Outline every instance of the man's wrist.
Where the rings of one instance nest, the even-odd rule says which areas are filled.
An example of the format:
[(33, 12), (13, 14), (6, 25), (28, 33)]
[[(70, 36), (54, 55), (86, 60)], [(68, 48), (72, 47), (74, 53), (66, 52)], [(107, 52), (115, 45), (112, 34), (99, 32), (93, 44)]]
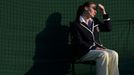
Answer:
[(106, 15), (107, 14), (105, 10), (103, 10), (103, 15)]
[(104, 14), (103, 15), (103, 19), (108, 19), (109, 17), (108, 13)]

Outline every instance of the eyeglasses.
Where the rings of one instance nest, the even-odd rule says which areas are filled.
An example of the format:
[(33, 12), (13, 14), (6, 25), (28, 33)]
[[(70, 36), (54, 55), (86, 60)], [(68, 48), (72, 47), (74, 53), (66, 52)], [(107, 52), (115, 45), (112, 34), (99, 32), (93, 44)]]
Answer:
[(91, 7), (95, 10), (97, 10), (96, 7)]
[(95, 10), (97, 10), (96, 7), (89, 7)]

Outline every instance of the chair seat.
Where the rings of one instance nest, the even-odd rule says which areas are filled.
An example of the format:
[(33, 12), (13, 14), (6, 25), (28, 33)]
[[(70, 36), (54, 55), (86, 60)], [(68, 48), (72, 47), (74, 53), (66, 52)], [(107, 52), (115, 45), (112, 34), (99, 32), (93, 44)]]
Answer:
[(73, 64), (85, 64), (96, 65), (96, 61), (90, 60), (92, 61), (77, 61)]
[[(87, 64), (91, 65), (90, 71), (91, 70), (92, 71), (92, 66), (97, 64), (96, 63), (96, 62), (92, 60), (90, 61), (76, 61), (72, 63), (72, 75), (76, 75), (75, 72), (75, 64)], [(93, 74), (93, 72), (91, 72), (91, 75)]]

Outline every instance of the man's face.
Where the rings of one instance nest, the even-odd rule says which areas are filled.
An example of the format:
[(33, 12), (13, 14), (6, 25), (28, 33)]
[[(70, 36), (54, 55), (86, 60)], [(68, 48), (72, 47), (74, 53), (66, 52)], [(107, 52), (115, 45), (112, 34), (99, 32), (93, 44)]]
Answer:
[(92, 17), (92, 18), (96, 16), (97, 11), (96, 10), (96, 5), (94, 4), (90, 4), (90, 6), (89, 6), (87, 11), (88, 11), (90, 17)]

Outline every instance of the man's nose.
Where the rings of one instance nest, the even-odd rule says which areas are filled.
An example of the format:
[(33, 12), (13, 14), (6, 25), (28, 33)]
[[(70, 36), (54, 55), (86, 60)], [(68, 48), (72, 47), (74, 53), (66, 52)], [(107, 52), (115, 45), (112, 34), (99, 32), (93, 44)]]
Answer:
[(97, 13), (96, 9), (95, 11), (95, 15)]

